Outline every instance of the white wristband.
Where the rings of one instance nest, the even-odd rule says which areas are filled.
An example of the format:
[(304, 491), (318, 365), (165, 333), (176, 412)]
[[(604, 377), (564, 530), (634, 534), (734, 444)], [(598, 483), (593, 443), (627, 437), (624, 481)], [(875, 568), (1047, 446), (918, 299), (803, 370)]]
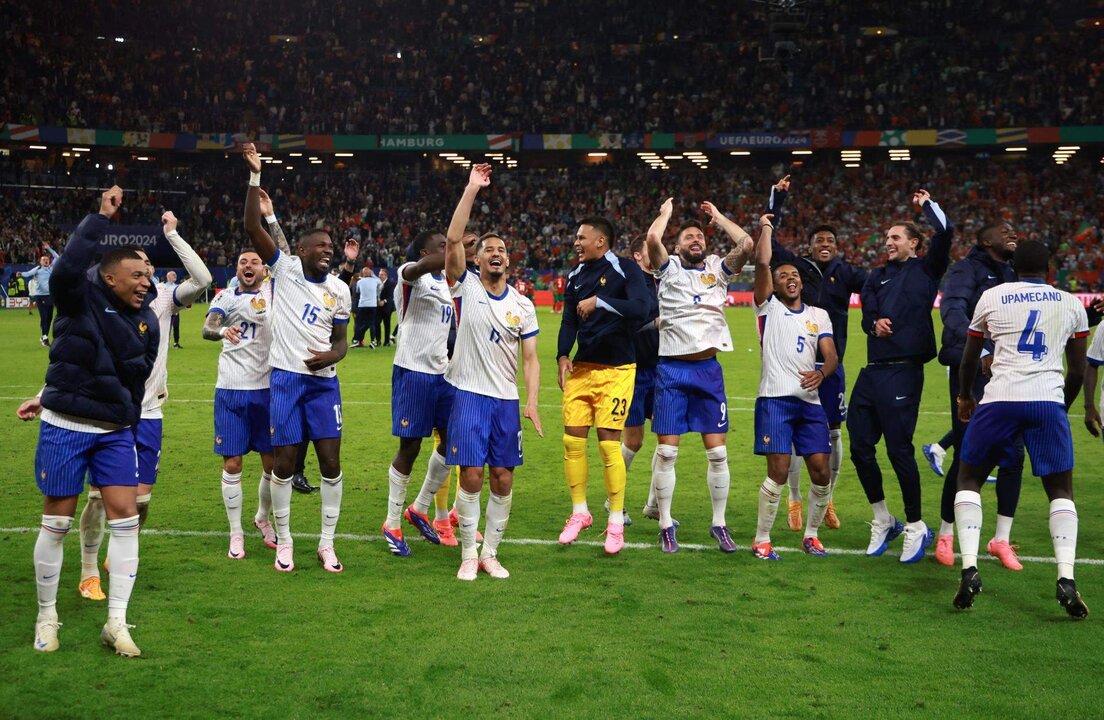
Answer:
[(249, 186), (254, 187), (260, 187), (260, 180), (261, 176), (259, 172), (254, 172), (250, 171)]
[(219, 331), (219, 333), (220, 337), (225, 338), (226, 333), (228, 329), (228, 327), (221, 327)]
[(277, 223), (277, 216), (274, 214), (265, 216), (265, 221), (268, 225), (272, 225)]

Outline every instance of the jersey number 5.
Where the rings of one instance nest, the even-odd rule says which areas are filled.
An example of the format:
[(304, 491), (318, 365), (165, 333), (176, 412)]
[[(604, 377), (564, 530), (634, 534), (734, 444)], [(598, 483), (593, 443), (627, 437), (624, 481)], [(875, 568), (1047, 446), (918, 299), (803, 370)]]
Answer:
[(1040, 315), (1040, 310), (1031, 310), (1025, 327), (1021, 333), (1017, 347), (1018, 352), (1024, 354), (1030, 354), (1033, 361), (1040, 361), (1046, 356), (1048, 349), (1045, 343), (1045, 334), (1037, 328)]

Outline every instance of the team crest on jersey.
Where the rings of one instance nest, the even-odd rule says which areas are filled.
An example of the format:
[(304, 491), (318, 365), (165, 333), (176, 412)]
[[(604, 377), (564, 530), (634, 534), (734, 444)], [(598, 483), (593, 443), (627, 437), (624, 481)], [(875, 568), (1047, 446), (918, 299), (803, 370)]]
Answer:
[(768, 445), (769, 445), (771, 439), (769, 435), (765, 435), (762, 437), (763, 443), (763, 444)]
[(506, 322), (510, 327), (515, 327), (519, 325), (521, 321), (520, 316), (514, 314), (508, 311), (505, 316)]
[(805, 320), (805, 328), (810, 334), (815, 336), (819, 334), (819, 324), (811, 320)]
[(400, 423), (403, 428), (404, 426), (404, 428), (409, 426), (409, 422), (406, 418), (402, 418)]
[(327, 309), (333, 309), (336, 305), (336, 298), (328, 292), (323, 292), (323, 303)]
[(458, 452), (458, 446), (454, 445), (451, 448), (451, 453), (453, 454), (457, 454)]
[(40, 476), (42, 480), (45, 480), (46, 478), (46, 471), (43, 469), (41, 472)]
[(606, 277), (602, 275), (599, 282), (600, 286), (605, 286), (607, 282)]
[(274, 436), (275, 430), (276, 429), (272, 426), (270, 426), (270, 436)]
[(222, 442), (223, 442), (221, 436), (216, 436), (216, 444), (221, 446)]
[(251, 301), (251, 306), (257, 314), (262, 314), (266, 312), (267, 304), (264, 298), (256, 295)]
[(148, 325), (144, 322), (140, 322), (138, 325), (138, 330), (140, 335), (144, 335), (148, 330)]
[(705, 285), (709, 287), (713, 287), (716, 283), (717, 279), (716, 275), (712, 273), (706, 273), (701, 276), (702, 281)]

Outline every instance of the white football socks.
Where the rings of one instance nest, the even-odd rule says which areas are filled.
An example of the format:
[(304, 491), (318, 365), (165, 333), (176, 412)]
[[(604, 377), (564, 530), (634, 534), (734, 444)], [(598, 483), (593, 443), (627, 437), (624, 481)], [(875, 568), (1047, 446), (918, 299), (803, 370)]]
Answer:
[(273, 510), (273, 516), (278, 544), (292, 544), (293, 540), (290, 531), (290, 515), (292, 488), (291, 484), (292, 478), (281, 478), (273, 473), (271, 481), (271, 494)]
[(271, 481), (272, 477), (271, 473), (263, 472), (258, 487), (258, 509), (254, 519), (259, 520), (267, 520), (272, 511)]
[(673, 493), (676, 482), (675, 466), (678, 454), (678, 446), (659, 444), (656, 449), (653, 459), (653, 480), (656, 502), (660, 515), (659, 523), (661, 528), (670, 527), (673, 523), (671, 512)]
[(241, 510), (243, 502), (241, 484), (242, 473), (232, 474), (223, 469), (221, 486), (223, 499), (231, 535), (243, 534), (241, 523)]
[(34, 549), (35, 575), (39, 606), (38, 621), (57, 620), (56, 605), (57, 591), (63, 559), (64, 540), (72, 525), (73, 518), (68, 516), (43, 515), (39, 532)]
[(1074, 579), (1074, 567), (1078, 526), (1078, 517), (1073, 500), (1069, 499), (1055, 499), (1050, 504), (1049, 526), (1052, 538), (1057, 568), (1058, 578)]
[(491, 492), (489, 496), (486, 513), (486, 522), (483, 545), (481, 553), (481, 558), (492, 558), (497, 556), (497, 548), (501, 541), (507, 526), (512, 505), (512, 493), (505, 496), (500, 496)]
[(631, 449), (622, 443), (620, 447), (621, 452), (626, 468), (626, 472), (627, 474), (635, 457), (638, 452)]
[(755, 544), (770, 543), (770, 532), (773, 526), (778, 510), (783, 485), (776, 483), (767, 476), (759, 489), (757, 524), (755, 539)]
[(801, 469), (804, 463), (803, 458), (795, 453), (797, 452), (791, 449), (791, 454), (787, 477), (788, 495), (788, 502), (801, 501), (800, 482), (800, 477)]
[(727, 448), (722, 445), (717, 447), (707, 449), (706, 454), (708, 465), (706, 477), (710, 495), (712, 508), (712, 526), (726, 526), (725, 514), (730, 487), (730, 472), (727, 460)]
[(423, 484), (413, 504), (415, 510), (427, 516), (435, 495), (447, 480), (451, 469), (445, 462), (444, 457), (434, 450), (430, 456)]
[(99, 577), (98, 556), (103, 540), (106, 517), (101, 494), (97, 489), (89, 489), (87, 501), (82, 511), (79, 521), (79, 532), (81, 544), (81, 561), (82, 565), (81, 580), (93, 577)]
[(133, 588), (139, 563), (139, 515), (109, 521), (110, 537), (107, 554), (109, 563), (108, 619), (126, 623), (126, 611)]
[(829, 486), (829, 502), (831, 500), (837, 480), (841, 470), (843, 456), (842, 433), (840, 428), (830, 429), (829, 434), (831, 449), (829, 460), (830, 477)]
[(819, 528), (826, 513), (831, 494), (830, 485), (820, 485), (810, 482), (809, 486), (807, 522), (804, 537), (817, 537)]
[(479, 493), (470, 493), (459, 487), (457, 495), (456, 505), (459, 521), (459, 527), (462, 550), (462, 560), (476, 559), (478, 555), (478, 547), (476, 539), (476, 533), (480, 518)]
[(407, 489), (410, 477), (399, 472), (393, 465), (389, 465), (388, 472), (389, 485), (387, 514), (385, 523), (387, 528), (393, 530), (400, 529), (402, 514), (404, 509)]
[(983, 515), (980, 494), (974, 491), (961, 490), (956, 493), (954, 509), (959, 548), (962, 560), (962, 569), (977, 567), (977, 559)]
[(883, 525), (891, 525), (895, 519), (890, 512), (889, 513), (885, 500), (870, 504), (874, 515), (875, 521)]
[(997, 518), (995, 531), (993, 540), (999, 541), (1009, 541), (1010, 537), (1010, 533), (1014, 518), (998, 514)]
[(321, 477), (320, 499), (321, 511), (321, 530), (318, 548), (333, 547), (337, 524), (339, 519), (343, 493), (343, 473), (339, 472), (336, 478)]

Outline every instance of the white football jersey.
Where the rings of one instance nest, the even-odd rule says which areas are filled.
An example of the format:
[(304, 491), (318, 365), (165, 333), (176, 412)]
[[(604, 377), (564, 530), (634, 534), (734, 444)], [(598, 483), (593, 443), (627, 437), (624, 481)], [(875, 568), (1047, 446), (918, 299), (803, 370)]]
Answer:
[(309, 370), (304, 362), (310, 357), (309, 348), (323, 353), (331, 349), (331, 335), (334, 324), (348, 323), (351, 303), (350, 289), (335, 276), (328, 273), (319, 281), (308, 280), (304, 275), (301, 258), (278, 251), (269, 264), (273, 288), (270, 367), (297, 373), (326, 377), (336, 377), (336, 364), (328, 366), (316, 372)]
[(684, 267), (679, 256), (672, 254), (665, 265), (653, 273), (659, 280), (658, 292), (660, 349), (660, 356), (677, 356), (693, 354), (711, 349), (727, 352), (733, 349), (731, 334), (726, 321), (725, 312), (729, 274), (725, 269), (721, 258), (715, 254), (707, 256), (701, 269)]
[(157, 318), (160, 334), (157, 355), (151, 373), (146, 382), (141, 415), (142, 419), (159, 419), (163, 417), (162, 406), (167, 397), (167, 368), (168, 350), (171, 332), (171, 318), (178, 310), (173, 298), (173, 290), (178, 286), (174, 284), (158, 283), (157, 288), (158, 295), (149, 306)]
[(425, 274), (411, 282), (404, 279), (403, 270), (415, 263), (406, 263), (398, 269), (399, 280), (394, 291), (394, 302), (398, 315), (397, 328), (402, 332), (398, 333), (394, 364), (405, 369), (432, 374), (443, 374), (448, 366), (447, 343), (450, 330), (453, 324), (454, 307), (447, 281), (443, 276)]
[(271, 329), (269, 323), (272, 313), (272, 282), (263, 281), (256, 292), (243, 292), (239, 289), (224, 289), (212, 301), (208, 312), (221, 314), (223, 327), (238, 326), (242, 331), (238, 345), (232, 344), (229, 340), (223, 339), (219, 361), (216, 388), (232, 390), (254, 390), (268, 388), (270, 372), (269, 357), (271, 342)]
[(478, 276), (466, 271), (450, 290), (456, 301), (458, 327), (454, 355), (446, 373), (447, 381), (458, 389), (501, 399), (518, 400), (517, 374), (521, 340), (535, 336), (539, 331), (533, 303), (508, 284), (502, 295), (494, 297), (485, 289)]
[[(1088, 364), (1097, 367), (1104, 365), (1104, 323), (1098, 326), (1088, 350), (1087, 356)], [(1104, 409), (1104, 394), (1101, 394), (1100, 407)]]
[(974, 336), (992, 338), (994, 345), (992, 375), (980, 404), (1007, 401), (1044, 401), (1064, 403), (1064, 349), (1070, 337), (1087, 337), (1089, 331), (1086, 311), (1080, 301), (1068, 293), (1040, 282), (1018, 281), (999, 285), (984, 292), (978, 301), (968, 333)]
[(831, 321), (824, 309), (804, 304), (798, 312), (790, 310), (772, 294), (757, 310), (757, 324), (761, 347), (762, 364), (759, 397), (795, 397), (812, 404), (820, 404), (818, 390), (806, 390), (802, 388), (800, 372), (814, 370), (816, 365), (817, 348), (820, 338), (833, 336)]

